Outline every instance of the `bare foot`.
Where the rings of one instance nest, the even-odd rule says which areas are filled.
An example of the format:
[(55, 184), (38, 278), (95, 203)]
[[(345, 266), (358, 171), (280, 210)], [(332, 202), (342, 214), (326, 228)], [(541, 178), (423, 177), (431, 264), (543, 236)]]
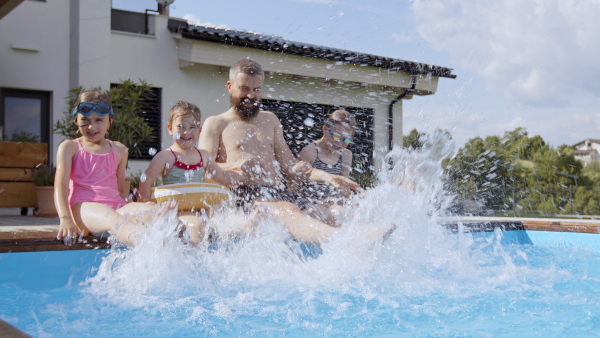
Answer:
[(168, 200), (170, 201), (163, 202), (157, 205), (157, 210), (155, 215), (156, 217), (160, 217), (166, 214), (170, 211), (174, 209), (177, 209), (177, 203), (173, 200)]
[(269, 217), (269, 213), (268, 206), (264, 205), (260, 202), (256, 202), (254, 210), (250, 213), (248, 218), (245, 224), (242, 229), (242, 232), (246, 233), (250, 235), (254, 235), (259, 224), (262, 221)]
[(391, 235), (395, 231), (397, 227), (394, 223), (390, 223), (388, 227), (382, 227), (375, 225), (368, 225), (371, 227), (366, 232), (365, 237), (369, 243), (385, 242)]

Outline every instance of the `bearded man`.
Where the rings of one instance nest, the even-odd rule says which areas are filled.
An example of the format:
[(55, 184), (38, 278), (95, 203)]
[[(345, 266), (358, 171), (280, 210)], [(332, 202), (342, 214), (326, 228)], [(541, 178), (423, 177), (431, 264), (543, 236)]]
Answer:
[(305, 201), (298, 195), (286, 188), (283, 174), (304, 180), (310, 180), (328, 184), (339, 190), (344, 196), (360, 188), (355, 182), (339, 175), (332, 175), (311, 167), (305, 162), (301, 162), (296, 159), (285, 142), (281, 123), (274, 113), (261, 110), (261, 94), (264, 77), (264, 73), (259, 63), (249, 59), (242, 59), (231, 67), (226, 85), (231, 97), (231, 107), (224, 113), (214, 116), (208, 117), (204, 123), (199, 142), (199, 147), (208, 151), (224, 169), (241, 170), (241, 165), (250, 159), (255, 165), (248, 173), (249, 179), (244, 185), (231, 189), (237, 197), (237, 204), (251, 211), (259, 204), (267, 208), (262, 208), (271, 217), (280, 219), (292, 235), (298, 240), (310, 243), (319, 243), (328, 238), (338, 229), (306, 215), (301, 210)]

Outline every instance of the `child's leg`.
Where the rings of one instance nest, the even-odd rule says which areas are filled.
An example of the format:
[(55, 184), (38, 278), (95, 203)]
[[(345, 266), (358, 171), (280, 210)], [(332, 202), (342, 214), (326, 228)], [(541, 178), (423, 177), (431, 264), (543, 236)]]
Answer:
[(189, 243), (195, 246), (197, 246), (204, 240), (206, 223), (193, 213), (187, 212), (183, 212), (179, 214), (179, 219), (185, 226), (185, 230), (189, 237)]
[(129, 203), (116, 210), (121, 216), (119, 227), (113, 230), (114, 234), (121, 243), (128, 245), (133, 245), (133, 235), (148, 229), (147, 224), (154, 219), (163, 215), (170, 210), (176, 209), (177, 204), (171, 201), (159, 204), (136, 202)]
[[(113, 233), (121, 243), (128, 245), (132, 244), (132, 235), (146, 229), (146, 223), (160, 211), (155, 204), (139, 203), (129, 203), (116, 210), (104, 204), (93, 202), (83, 202), (73, 207), (72, 211), (76, 222), (79, 226), (83, 225), (89, 232), (97, 234), (107, 231), (113, 231)], [(166, 205), (167, 209), (172, 207)], [(118, 223), (119, 227), (115, 228)]]
[(106, 205), (94, 202), (83, 202), (73, 206), (72, 211), (73, 216), (77, 225), (87, 233), (91, 233), (96, 234), (111, 230), (122, 217), (117, 211)]

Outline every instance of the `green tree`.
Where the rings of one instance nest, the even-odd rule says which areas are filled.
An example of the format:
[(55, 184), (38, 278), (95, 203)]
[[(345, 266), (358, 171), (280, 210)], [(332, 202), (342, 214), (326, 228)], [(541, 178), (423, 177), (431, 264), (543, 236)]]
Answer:
[(510, 187), (515, 185), (515, 179), (520, 176), (514, 173), (516, 167), (508, 158), (506, 152), (500, 148), (500, 139), (495, 136), (489, 136), (484, 139), (478, 137), (470, 140), (459, 151), (454, 158), (444, 161), (446, 184), (446, 190), (457, 196), (459, 200), (473, 200), (482, 202), (486, 209), (497, 210), (507, 210), (511, 205), (506, 201), (511, 195)]
[(514, 215), (541, 211), (548, 214), (567, 213), (598, 213), (598, 201), (600, 194), (600, 171), (593, 167), (584, 171), (582, 164), (574, 158), (574, 148), (564, 145), (554, 148), (548, 146), (540, 136), (529, 137), (525, 128), (517, 128), (512, 131), (506, 132), (503, 137), (491, 136), (469, 140), (453, 159), (445, 161), (447, 190), (464, 200), (476, 200), (483, 201), (486, 208), (510, 213)]
[(410, 134), (403, 137), (403, 147), (408, 149), (417, 150), (421, 149), (423, 147), (423, 143), (426, 136), (426, 134), (422, 132), (420, 132), (416, 129), (414, 129), (409, 133)]

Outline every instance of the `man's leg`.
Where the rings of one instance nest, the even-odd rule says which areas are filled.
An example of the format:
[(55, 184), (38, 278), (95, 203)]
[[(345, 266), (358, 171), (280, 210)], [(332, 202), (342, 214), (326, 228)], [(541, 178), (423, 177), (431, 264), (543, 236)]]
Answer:
[(293, 237), (302, 242), (314, 244), (319, 244), (328, 240), (338, 229), (306, 215), (301, 211), (299, 207), (292, 203), (283, 201), (278, 201), (274, 202), (256, 202), (256, 208), (266, 209), (265, 215), (282, 223)]

